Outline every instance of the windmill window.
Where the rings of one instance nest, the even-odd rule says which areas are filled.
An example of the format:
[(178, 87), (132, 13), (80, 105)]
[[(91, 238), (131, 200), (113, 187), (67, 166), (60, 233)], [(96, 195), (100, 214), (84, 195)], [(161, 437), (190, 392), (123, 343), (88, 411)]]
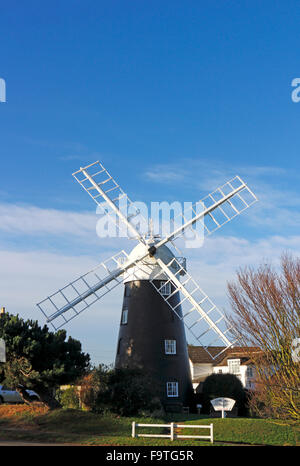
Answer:
[(176, 340), (165, 340), (165, 354), (176, 354)]
[(164, 296), (169, 296), (171, 293), (171, 283), (169, 282), (161, 282), (160, 285), (160, 293)]
[(178, 382), (167, 382), (167, 397), (178, 397)]
[(117, 354), (120, 354), (121, 346), (122, 342), (122, 338), (120, 338), (118, 343)]
[(128, 309), (123, 309), (121, 319), (121, 324), (123, 325), (127, 324), (128, 320)]

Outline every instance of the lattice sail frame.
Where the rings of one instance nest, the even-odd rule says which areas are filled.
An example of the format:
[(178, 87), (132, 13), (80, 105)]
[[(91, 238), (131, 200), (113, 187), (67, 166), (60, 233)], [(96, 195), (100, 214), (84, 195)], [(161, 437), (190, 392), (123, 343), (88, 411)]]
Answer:
[[(75, 317), (92, 305), (102, 297), (123, 282), (123, 265), (128, 259), (128, 254), (122, 250), (83, 275), (74, 280), (70, 283), (37, 304), (40, 310), (56, 331)], [(52, 322), (55, 318), (56, 325)]]
[[(172, 220), (172, 227), (168, 236), (161, 241), (165, 242), (170, 241), (174, 248), (178, 251), (178, 245), (177, 240), (185, 239), (187, 247), (198, 247), (203, 244), (204, 237), (211, 234), (239, 215), (257, 201), (257, 197), (238, 175), (196, 203)], [(180, 225), (185, 225), (184, 229)], [(197, 225), (197, 228), (193, 228)]]
[[(147, 222), (140, 211), (131, 200), (116, 181), (99, 161), (97, 161), (73, 173), (73, 176), (99, 207), (102, 213), (107, 215), (115, 225), (121, 234), (125, 225), (128, 231), (124, 232), (129, 236), (131, 236), (146, 244), (142, 234), (139, 230), (142, 225), (145, 229)], [(124, 207), (123, 211), (119, 208), (122, 206)]]
[[(159, 281), (160, 272), (150, 280), (154, 287), (176, 315), (179, 319), (183, 321), (185, 326), (201, 346), (208, 352), (212, 359), (218, 357), (221, 352), (234, 345), (238, 341), (238, 337), (234, 329), (229, 323), (225, 316), (200, 287), (193, 277), (188, 273), (183, 264), (178, 258), (174, 257), (167, 265), (158, 258), (157, 261), (165, 275), (166, 279), (158, 285)], [(212, 355), (208, 348), (211, 346), (222, 346), (226, 346), (220, 353)], [(171, 293), (167, 295), (162, 291), (169, 282), (171, 286)], [(180, 298), (174, 306), (172, 297), (178, 293)], [(228, 338), (234, 336), (233, 340)], [(180, 308), (182, 312), (178, 312)]]

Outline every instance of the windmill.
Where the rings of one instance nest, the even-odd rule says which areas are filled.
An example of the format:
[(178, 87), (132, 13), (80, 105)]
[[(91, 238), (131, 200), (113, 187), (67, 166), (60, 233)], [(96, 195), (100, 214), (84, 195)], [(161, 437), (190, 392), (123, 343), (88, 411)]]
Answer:
[[(185, 326), (197, 343), (204, 347), (213, 360), (219, 355), (218, 351), (209, 352), (211, 347), (220, 347), (220, 352), (236, 344), (237, 336), (224, 315), (204, 292), (187, 270), (185, 258), (176, 255), (179, 250), (175, 242), (189, 232), (192, 236), (197, 234), (195, 225), (201, 225), (205, 236), (220, 228), (253, 204), (258, 199), (238, 175), (201, 200), (201, 211), (192, 206), (188, 215), (181, 215), (180, 222), (174, 221), (170, 232), (163, 237), (154, 235), (151, 227), (149, 234), (142, 234), (137, 221), (141, 216), (140, 211), (100, 162), (98, 161), (73, 173), (74, 177), (101, 209), (119, 229), (126, 227), (129, 236), (136, 240), (137, 244), (129, 254), (123, 250), (46, 298), (37, 305), (47, 319), (56, 330), (94, 304), (118, 285), (124, 282), (124, 293), (115, 363), (115, 367), (140, 367), (150, 373), (156, 381), (161, 391), (161, 399), (166, 408), (173, 409), (187, 405), (192, 388), (185, 332)], [(127, 208), (126, 213), (119, 207), (121, 202), (126, 202)]]

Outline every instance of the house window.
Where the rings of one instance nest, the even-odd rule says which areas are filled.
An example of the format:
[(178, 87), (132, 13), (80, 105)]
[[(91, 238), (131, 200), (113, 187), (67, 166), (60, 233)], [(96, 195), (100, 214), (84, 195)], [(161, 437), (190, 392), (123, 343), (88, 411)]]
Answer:
[(165, 354), (176, 354), (176, 340), (165, 340)]
[(128, 320), (128, 309), (123, 309), (121, 319), (121, 323), (122, 325), (127, 324)]
[(252, 378), (253, 376), (253, 368), (252, 366), (248, 366), (246, 372), (246, 374), (248, 378)]
[(171, 293), (171, 283), (169, 282), (161, 282), (160, 285), (160, 293), (164, 296), (169, 296)]
[(230, 359), (232, 360), (228, 360), (228, 363), (229, 373), (236, 375), (239, 375), (240, 373), (240, 359)]
[(167, 397), (178, 397), (178, 382), (167, 382)]

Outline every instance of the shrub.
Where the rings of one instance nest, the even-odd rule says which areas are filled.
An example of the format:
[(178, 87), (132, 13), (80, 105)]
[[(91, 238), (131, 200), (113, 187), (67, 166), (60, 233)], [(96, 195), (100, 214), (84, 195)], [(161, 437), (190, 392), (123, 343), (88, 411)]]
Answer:
[(152, 378), (142, 370), (126, 368), (118, 369), (114, 369), (110, 366), (100, 365), (80, 381), (81, 389), (80, 397), (83, 408), (104, 414), (110, 412), (124, 416), (129, 416), (138, 414), (144, 412), (150, 413), (163, 410), (158, 396), (157, 387)]
[(98, 405), (105, 404), (110, 406), (111, 411), (124, 416), (129, 416), (136, 415), (142, 412), (146, 412), (150, 413), (154, 411), (161, 410), (161, 404), (157, 390), (157, 384), (154, 383), (152, 378), (142, 370), (136, 369), (123, 368), (112, 371), (108, 380), (107, 392), (98, 398)]
[(246, 399), (247, 401), (246, 393), (243, 386), (241, 382), (235, 375), (231, 374), (212, 374), (206, 378), (203, 384), (203, 410), (206, 414), (210, 412), (211, 405), (210, 401), (215, 398), (222, 397), (228, 397), (233, 399), (237, 402), (235, 406), (238, 410), (239, 415), (246, 415)]
[(60, 402), (63, 408), (79, 409), (80, 407), (80, 403), (78, 391), (77, 387), (73, 386), (71, 387), (61, 391), (59, 397), (60, 398)]

